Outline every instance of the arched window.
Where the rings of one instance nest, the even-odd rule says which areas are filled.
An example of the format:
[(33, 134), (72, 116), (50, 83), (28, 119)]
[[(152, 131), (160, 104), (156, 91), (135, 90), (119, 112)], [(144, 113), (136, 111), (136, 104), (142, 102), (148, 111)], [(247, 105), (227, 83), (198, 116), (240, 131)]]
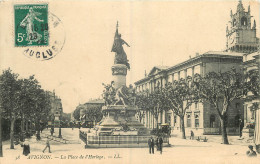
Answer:
[(214, 128), (215, 126), (215, 115), (211, 115), (210, 118), (210, 128)]
[(241, 20), (241, 25), (243, 26), (247, 26), (247, 18), (246, 17), (242, 17)]

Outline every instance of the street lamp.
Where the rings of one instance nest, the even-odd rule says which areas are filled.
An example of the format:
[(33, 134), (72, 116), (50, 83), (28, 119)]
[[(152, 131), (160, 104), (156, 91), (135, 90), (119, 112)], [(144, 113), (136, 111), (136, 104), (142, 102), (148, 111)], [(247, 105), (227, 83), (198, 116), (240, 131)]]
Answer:
[(62, 138), (61, 131), (61, 124), (62, 112), (62, 108), (59, 108), (60, 110), (59, 123), (59, 136), (57, 137)]

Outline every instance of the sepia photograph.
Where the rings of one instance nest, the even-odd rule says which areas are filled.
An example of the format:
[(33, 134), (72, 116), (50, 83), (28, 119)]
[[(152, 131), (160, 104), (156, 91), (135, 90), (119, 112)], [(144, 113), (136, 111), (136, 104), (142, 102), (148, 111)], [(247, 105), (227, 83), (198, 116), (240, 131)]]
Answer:
[(55, 164), (59, 163), (70, 164), (92, 163), (131, 164), (173, 164), (260, 164), (260, 85), (259, 81), (260, 53), (260, 2), (256, 0), (90, 0), (0, 0), (0, 164)]

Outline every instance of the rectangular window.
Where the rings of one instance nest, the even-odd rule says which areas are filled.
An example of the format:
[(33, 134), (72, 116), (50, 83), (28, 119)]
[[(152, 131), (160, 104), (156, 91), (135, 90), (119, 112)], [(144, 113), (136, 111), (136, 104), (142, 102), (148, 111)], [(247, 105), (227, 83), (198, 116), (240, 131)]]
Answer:
[(195, 117), (195, 127), (199, 127), (199, 115), (196, 114)]
[(191, 116), (189, 115), (187, 115), (187, 127), (191, 127)]

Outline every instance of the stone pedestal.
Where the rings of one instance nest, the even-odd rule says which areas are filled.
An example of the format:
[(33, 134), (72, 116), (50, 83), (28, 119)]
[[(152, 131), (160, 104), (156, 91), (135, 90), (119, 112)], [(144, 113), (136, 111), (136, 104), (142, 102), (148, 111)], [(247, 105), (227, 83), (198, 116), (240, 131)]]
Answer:
[(112, 70), (113, 80), (115, 83), (114, 88), (115, 86), (115, 90), (116, 89), (122, 86), (122, 85), (126, 85), (126, 79), (127, 71), (127, 67), (123, 64), (116, 64), (112, 66)]
[(144, 126), (143, 124), (138, 121), (137, 120), (135, 116), (136, 113), (138, 108), (133, 106), (116, 105), (112, 105), (110, 106), (105, 106), (102, 108), (102, 112), (104, 116), (99, 126), (98, 127), (98, 131), (99, 135), (119, 135), (117, 134), (123, 135), (127, 135), (131, 134), (132, 135), (144, 135), (148, 133), (148, 131)]

